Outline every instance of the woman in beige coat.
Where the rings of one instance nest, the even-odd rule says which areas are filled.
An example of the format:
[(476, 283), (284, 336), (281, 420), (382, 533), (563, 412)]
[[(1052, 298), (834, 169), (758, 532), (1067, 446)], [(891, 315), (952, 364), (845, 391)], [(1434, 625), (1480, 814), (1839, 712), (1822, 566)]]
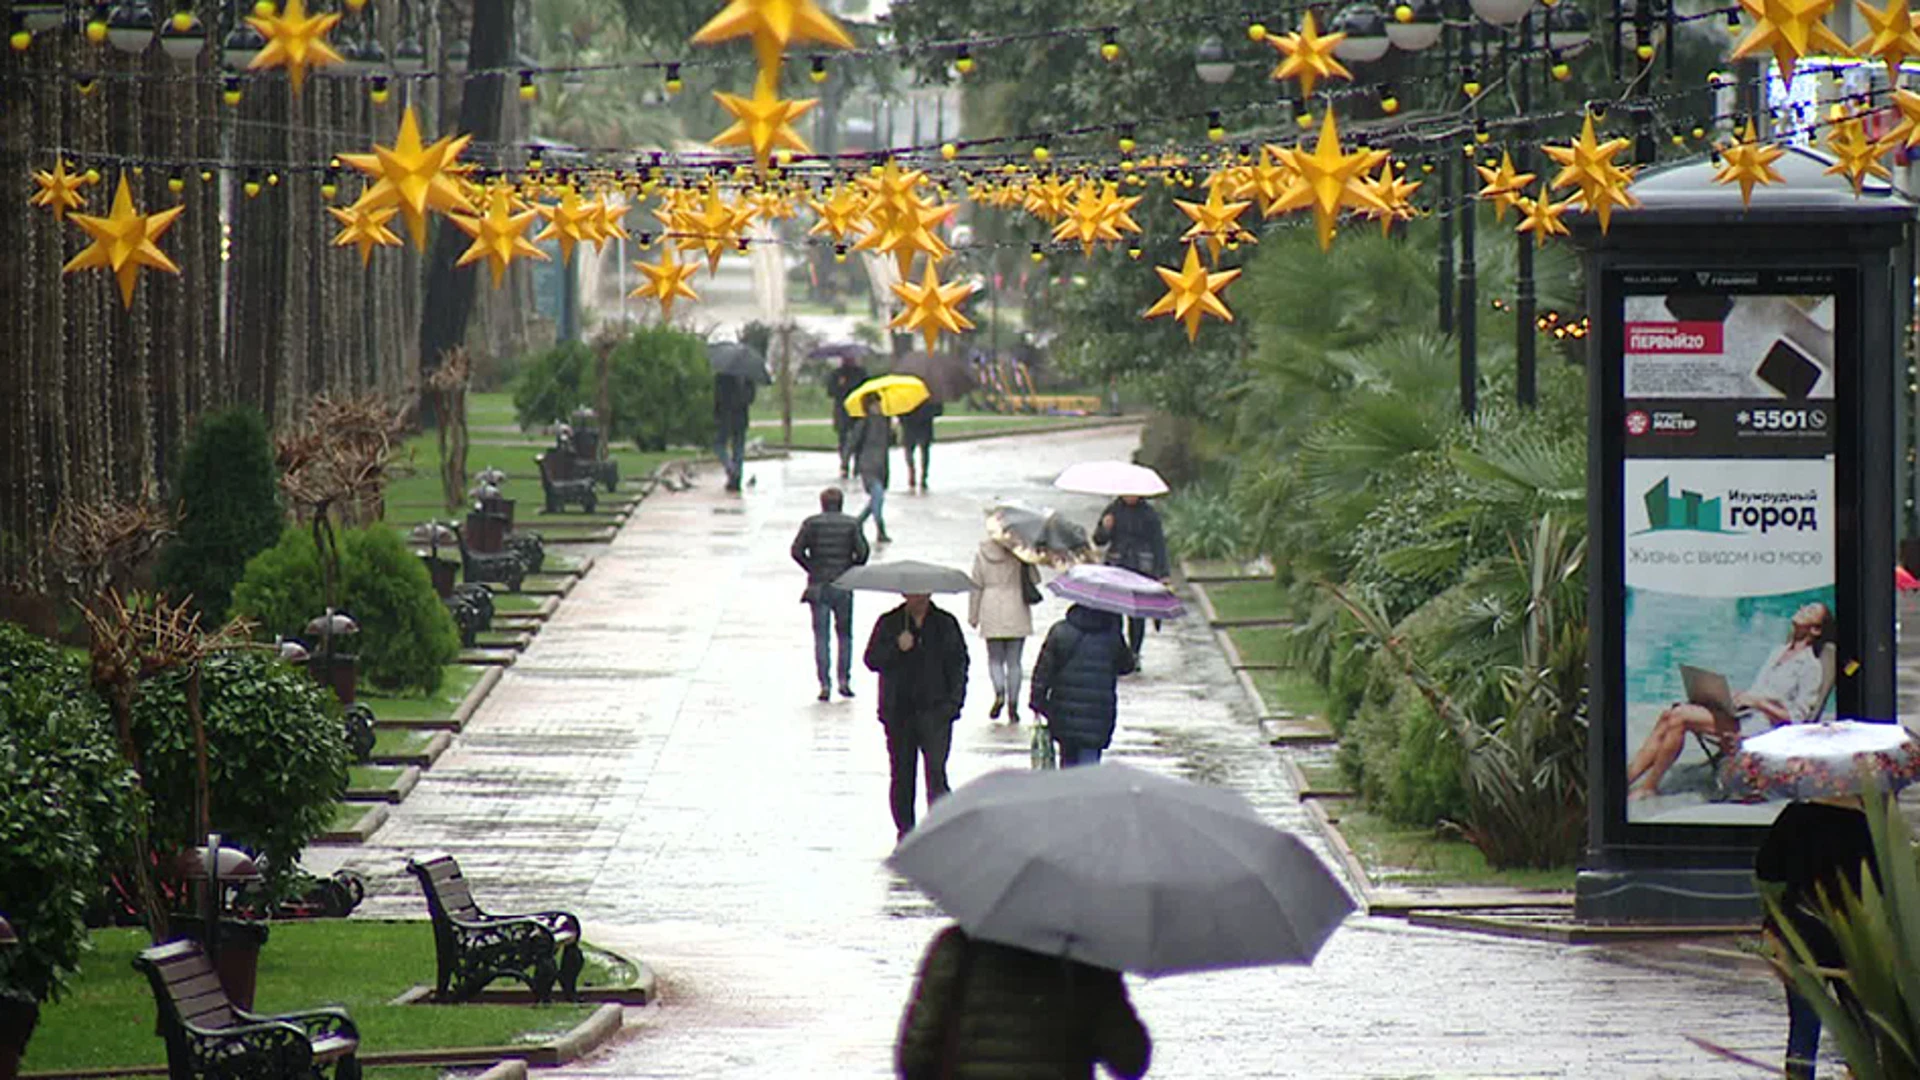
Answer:
[(972, 587), (968, 621), (986, 639), (989, 671), (995, 695), (989, 718), (997, 720), (1006, 707), (1010, 723), (1019, 724), (1018, 706), (1024, 641), (1032, 632), (1031, 614), (1022, 588), (1023, 575), (1032, 574), (1037, 585), (1037, 571), (1018, 559), (1006, 546), (990, 538), (981, 541), (972, 569)]

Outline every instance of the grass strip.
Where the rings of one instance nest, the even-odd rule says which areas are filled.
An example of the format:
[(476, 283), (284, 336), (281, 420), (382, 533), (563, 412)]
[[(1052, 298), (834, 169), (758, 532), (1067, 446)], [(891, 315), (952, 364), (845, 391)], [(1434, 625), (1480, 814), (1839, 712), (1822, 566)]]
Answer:
[(353, 803), (339, 802), (334, 805), (332, 817), (327, 832), (346, 832), (354, 829), (369, 811), (369, 805), (362, 803)]
[(1241, 662), (1248, 664), (1285, 664), (1287, 640), (1292, 631), (1284, 627), (1237, 627), (1228, 631), (1228, 635), (1240, 657)]
[[(346, 1006), (360, 1031), (362, 1053), (543, 1042), (576, 1026), (593, 1011), (593, 1005), (521, 1005), (395, 1006), (387, 1003), (415, 984), (434, 981), (432, 930), (427, 922), (388, 923), (354, 920), (273, 923), (268, 943), (260, 955), (256, 1012), (273, 1013), (330, 1004)], [(70, 994), (42, 1009), (40, 1025), (29, 1044), (23, 1066), (34, 1071), (163, 1064), (165, 1048), (154, 1032), (152, 995), (147, 980), (131, 967), (132, 959), (148, 941), (143, 929), (98, 930)], [(429, 1066), (370, 1071), (379, 1080), (425, 1080), (442, 1072)]]
[(1256, 582), (1210, 583), (1204, 587), (1219, 619), (1230, 620), (1257, 618), (1280, 618), (1285, 616), (1284, 597), (1278, 585), (1270, 579)]
[(1257, 671), (1248, 673), (1268, 710), (1273, 713), (1285, 713), (1300, 717), (1325, 717), (1328, 702), (1325, 691), (1305, 673), (1295, 669), (1284, 668), (1278, 671)]
[(393, 788), (404, 771), (397, 767), (353, 765), (349, 767), (348, 787), (352, 790), (381, 791)]
[(433, 732), (389, 729), (383, 730), (376, 728), (373, 754), (377, 757), (409, 755), (423, 752), (433, 737)]
[(1572, 867), (1538, 870), (1497, 870), (1489, 866), (1484, 856), (1473, 845), (1458, 837), (1439, 834), (1430, 828), (1399, 824), (1349, 805), (1339, 812), (1338, 830), (1366, 868), (1370, 879), (1378, 886), (1425, 886), (1448, 885), (1497, 886), (1522, 889), (1571, 891), (1577, 871)]

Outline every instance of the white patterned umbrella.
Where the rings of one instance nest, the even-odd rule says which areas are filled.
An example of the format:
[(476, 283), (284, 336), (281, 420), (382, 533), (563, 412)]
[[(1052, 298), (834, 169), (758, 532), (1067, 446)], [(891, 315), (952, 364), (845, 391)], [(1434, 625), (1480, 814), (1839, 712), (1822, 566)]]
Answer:
[(1802, 799), (1858, 795), (1869, 789), (1893, 792), (1920, 778), (1920, 743), (1899, 723), (1840, 720), (1818, 723), (1785, 725), (1743, 740), (1738, 750), (1721, 762), (1720, 783), (1733, 797), (1758, 801)]

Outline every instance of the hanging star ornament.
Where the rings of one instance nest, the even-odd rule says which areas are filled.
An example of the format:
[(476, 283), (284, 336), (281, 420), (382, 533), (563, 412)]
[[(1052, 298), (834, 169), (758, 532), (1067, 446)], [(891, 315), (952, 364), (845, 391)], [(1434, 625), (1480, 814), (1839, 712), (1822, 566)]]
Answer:
[(1568, 146), (1545, 145), (1541, 149), (1562, 167), (1551, 183), (1550, 191), (1576, 185), (1580, 191), (1574, 198), (1580, 207), (1596, 214), (1603, 234), (1607, 232), (1613, 207), (1635, 208), (1639, 202), (1626, 190), (1633, 177), (1633, 168), (1613, 164), (1612, 158), (1629, 147), (1629, 141), (1620, 137), (1600, 144), (1595, 135), (1593, 117), (1590, 113), (1586, 116), (1580, 137)]
[(1763, 48), (1769, 48), (1773, 54), (1784, 82), (1792, 83), (1795, 61), (1811, 53), (1848, 56), (1849, 45), (1825, 25), (1824, 18), (1834, 6), (1836, 0), (1738, 0), (1755, 24), (1730, 53), (1730, 59), (1739, 60)]
[(444, 137), (429, 145), (423, 145), (415, 111), (408, 105), (403, 115), (396, 140), (392, 148), (375, 145), (373, 154), (338, 154), (341, 161), (378, 180), (362, 196), (361, 201), (373, 206), (398, 205), (418, 250), (426, 250), (425, 214), (429, 211), (474, 213), (474, 208), (460, 189), (455, 163), (472, 138), (467, 135)]
[(1754, 124), (1750, 121), (1738, 140), (1730, 140), (1719, 147), (1722, 161), (1714, 178), (1716, 184), (1739, 184), (1744, 207), (1749, 207), (1754, 186), (1780, 183), (1784, 180), (1771, 164), (1785, 154), (1784, 148), (1758, 143)]
[(1389, 236), (1394, 222), (1412, 220), (1418, 212), (1411, 202), (1411, 197), (1422, 186), (1422, 182), (1403, 179), (1390, 162), (1383, 164), (1377, 176), (1363, 177), (1359, 182), (1359, 188), (1374, 204), (1360, 207), (1362, 215), (1381, 222), (1382, 236)]
[(248, 64), (249, 71), (285, 67), (295, 95), (300, 93), (308, 69), (345, 63), (344, 57), (332, 48), (325, 36), (341, 19), (339, 12), (307, 15), (305, 0), (286, 0), (285, 7), (275, 14), (264, 16), (247, 16), (246, 21), (266, 39), (267, 43)]
[(39, 190), (29, 198), (30, 204), (51, 209), (56, 221), (63, 221), (68, 211), (83, 208), (86, 203), (82, 190), (93, 182), (85, 173), (68, 173), (64, 159), (57, 159), (55, 168), (50, 171), (44, 170), (34, 171), (33, 178)]
[(889, 327), (912, 332), (917, 330), (923, 335), (929, 354), (935, 351), (939, 335), (943, 332), (957, 334), (974, 327), (974, 323), (958, 310), (958, 304), (966, 299), (975, 289), (971, 283), (943, 284), (939, 279), (936, 268), (930, 259), (920, 284), (905, 282), (892, 284), (891, 289), (904, 303), (903, 310), (890, 321)]
[(1549, 191), (1543, 190), (1537, 199), (1521, 194), (1513, 202), (1520, 212), (1521, 219), (1515, 231), (1519, 233), (1533, 233), (1536, 247), (1544, 245), (1550, 237), (1569, 235), (1569, 229), (1562, 219), (1575, 200), (1554, 201)]
[(809, 146), (790, 126), (791, 122), (813, 108), (818, 99), (793, 100), (780, 98), (771, 87), (757, 87), (751, 99), (716, 90), (714, 96), (734, 118), (734, 123), (709, 141), (715, 147), (742, 146), (751, 149), (757, 167), (764, 172), (775, 149), (785, 149), (808, 154)]
[(1295, 181), (1296, 173), (1284, 160), (1284, 152), (1270, 143), (1261, 147), (1258, 160), (1244, 169), (1242, 186), (1230, 194), (1235, 198), (1253, 198), (1264, 217), (1272, 217), (1276, 212), (1273, 208)]
[(1844, 175), (1850, 180), (1858, 198), (1868, 177), (1891, 180), (1890, 169), (1878, 160), (1883, 152), (1880, 145), (1866, 137), (1862, 116), (1844, 111), (1837, 118), (1831, 129), (1826, 145), (1836, 158), (1835, 162), (1824, 170), (1824, 175)]
[(1189, 242), (1203, 240), (1207, 245), (1210, 257), (1217, 262), (1221, 251), (1228, 242), (1252, 235), (1238, 226), (1237, 219), (1252, 203), (1245, 201), (1226, 202), (1223, 195), (1226, 184), (1214, 184), (1206, 200), (1199, 203), (1175, 199), (1175, 203), (1194, 223), (1180, 238)]
[(1902, 64), (1909, 57), (1920, 56), (1920, 33), (1916, 33), (1913, 16), (1908, 0), (1888, 0), (1885, 9), (1876, 10), (1861, 0), (1855, 0), (1856, 7), (1869, 26), (1869, 32), (1852, 46), (1853, 52), (1862, 57), (1877, 57), (1885, 62), (1890, 82), (1896, 86), (1901, 82), (1900, 72)]
[(1315, 215), (1318, 240), (1322, 252), (1330, 249), (1338, 213), (1342, 207), (1361, 208), (1375, 204), (1373, 198), (1355, 183), (1381, 160), (1381, 154), (1363, 149), (1348, 153), (1342, 151), (1333, 110), (1327, 109), (1315, 150), (1309, 154), (1296, 147), (1283, 151), (1284, 159), (1298, 177), (1293, 186), (1275, 206), (1281, 212), (1310, 207)]
[(838, 23), (811, 0), (729, 0), (728, 5), (699, 29), (692, 38), (694, 44), (709, 45), (744, 36), (767, 40), (783, 49), (795, 41), (810, 41), (842, 49), (853, 49), (855, 44)]
[(601, 235), (598, 228), (599, 207), (596, 203), (582, 200), (575, 188), (568, 186), (562, 192), (559, 200), (553, 204), (540, 204), (535, 207), (536, 212), (549, 223), (532, 239), (537, 243), (557, 238), (561, 247), (563, 263), (570, 264), (576, 245), (582, 242), (592, 242)]
[(368, 265), (373, 248), (377, 246), (399, 246), (402, 242), (386, 225), (398, 212), (398, 206), (368, 206), (361, 200), (346, 208), (327, 206), (327, 212), (343, 225), (343, 230), (332, 239), (333, 246), (357, 246), (364, 266)]
[(1281, 63), (1272, 70), (1271, 76), (1276, 82), (1294, 78), (1299, 84), (1302, 97), (1310, 96), (1318, 80), (1332, 78), (1351, 79), (1351, 73), (1335, 55), (1334, 48), (1348, 36), (1343, 33), (1319, 35), (1313, 13), (1310, 9), (1304, 16), (1299, 32), (1277, 35), (1267, 35), (1264, 39), (1283, 55)]
[(64, 265), (63, 275), (90, 268), (109, 268), (116, 277), (125, 307), (130, 308), (140, 268), (147, 267), (178, 275), (181, 269), (156, 245), (157, 241), (184, 211), (184, 206), (174, 206), (151, 215), (140, 215), (135, 211), (127, 178), (124, 173), (120, 178), (110, 212), (105, 218), (75, 213), (67, 217), (92, 238), (92, 242)]
[(1900, 88), (1894, 92), (1893, 103), (1900, 116), (1898, 123), (1876, 143), (1876, 149), (1882, 154), (1898, 149), (1912, 150), (1920, 147), (1920, 95)]
[(676, 297), (698, 302), (699, 297), (690, 284), (690, 278), (700, 268), (697, 262), (680, 263), (675, 250), (671, 245), (664, 245), (659, 264), (637, 261), (632, 264), (646, 277), (646, 282), (627, 294), (633, 298), (652, 299), (661, 305), (663, 322), (670, 320), (671, 308)]
[(1509, 152), (1504, 151), (1498, 168), (1482, 165), (1475, 166), (1485, 184), (1479, 192), (1479, 198), (1493, 203), (1497, 221), (1503, 221), (1508, 209), (1517, 205), (1519, 199), (1537, 176), (1532, 173), (1520, 173), (1515, 169)]
[(809, 204), (818, 219), (809, 230), (809, 235), (825, 235), (837, 242), (846, 240), (849, 235), (860, 231), (866, 217), (867, 200), (852, 188), (842, 186), (837, 188), (823, 201), (809, 200)]
[(498, 289), (508, 265), (515, 257), (526, 257), (548, 262), (551, 258), (526, 238), (525, 232), (539, 216), (538, 210), (513, 211), (511, 193), (504, 184), (490, 189), (486, 213), (477, 217), (461, 214), (450, 215), (450, 220), (474, 241), (455, 263), (461, 268), (483, 259), (488, 261), (494, 287)]
[(1185, 325), (1190, 342), (1195, 341), (1203, 316), (1210, 315), (1230, 323), (1234, 316), (1217, 294), (1241, 274), (1240, 268), (1210, 273), (1201, 263), (1197, 245), (1189, 244), (1182, 268), (1178, 271), (1165, 267), (1156, 267), (1156, 271), (1169, 291), (1145, 312), (1144, 318), (1150, 319), (1163, 315), (1171, 315)]

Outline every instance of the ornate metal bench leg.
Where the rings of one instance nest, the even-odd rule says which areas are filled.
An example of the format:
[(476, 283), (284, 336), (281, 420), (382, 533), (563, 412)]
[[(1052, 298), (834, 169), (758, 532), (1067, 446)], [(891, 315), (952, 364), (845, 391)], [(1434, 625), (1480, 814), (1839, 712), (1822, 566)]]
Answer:
[(584, 956), (578, 941), (566, 945), (561, 952), (559, 976), (561, 986), (569, 1001), (578, 1001), (577, 981), (584, 965)]
[(334, 1080), (361, 1080), (362, 1070), (356, 1056), (350, 1054), (336, 1062)]

